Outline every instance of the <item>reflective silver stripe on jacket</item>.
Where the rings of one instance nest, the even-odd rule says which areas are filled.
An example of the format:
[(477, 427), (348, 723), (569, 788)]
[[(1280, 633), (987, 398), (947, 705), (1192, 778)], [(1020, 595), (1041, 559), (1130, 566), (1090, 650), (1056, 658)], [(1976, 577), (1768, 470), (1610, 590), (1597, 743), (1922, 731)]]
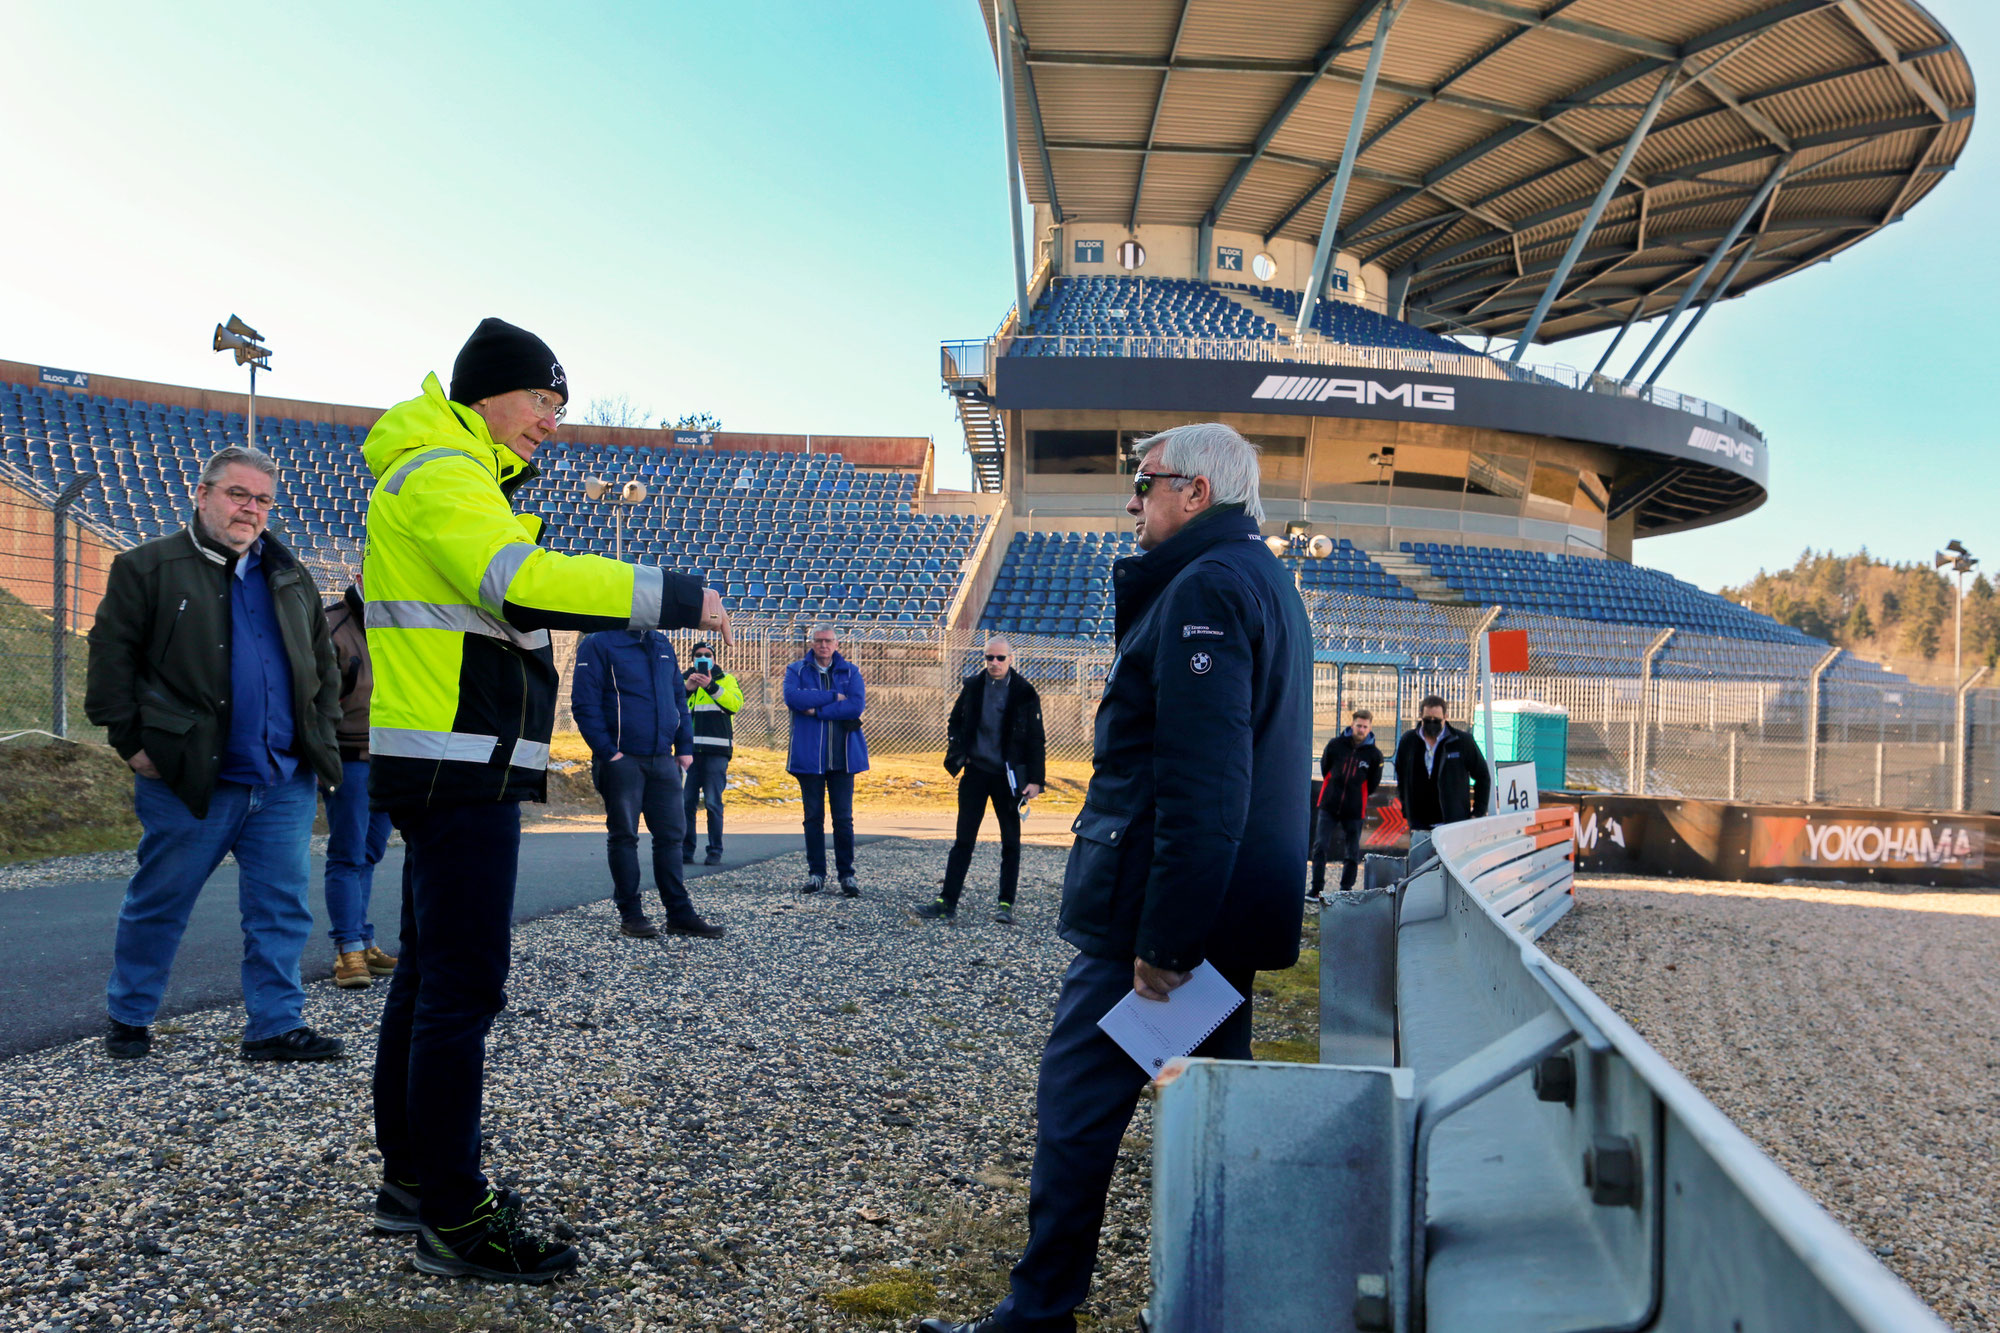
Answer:
[[(490, 764), (499, 741), (498, 736), (402, 728), (370, 727), (370, 755)], [(520, 738), (516, 743), (509, 759), (510, 766), (543, 770), (548, 766), (549, 748), (547, 744)]]
[(528, 542), (506, 544), (494, 555), (482, 576), (479, 587), (479, 597), (482, 606), (495, 616), (503, 614), (507, 590), (523, 565), (539, 548)]
[(528, 650), (537, 650), (547, 647), (550, 641), (548, 630), (520, 631), (477, 608), (460, 604), (440, 604), (409, 600), (366, 602), (365, 624), (367, 628), (431, 629), (477, 634), (502, 639)]
[(656, 567), (637, 565), (635, 570), (630, 629), (647, 630), (660, 628), (664, 591), (664, 572)]
[(498, 736), (371, 726), (369, 746), (372, 755), (482, 763), (490, 762), (499, 740)]
[(398, 494), (404, 481), (413, 470), (426, 462), (455, 455), (464, 456), (477, 462), (470, 453), (460, 449), (450, 448), (434, 448), (414, 456), (398, 466), (383, 485), (383, 489), (392, 494)]
[(730, 748), (732, 744), (731, 738), (723, 737), (696, 735), (693, 740), (696, 747), (707, 746), (726, 748)]

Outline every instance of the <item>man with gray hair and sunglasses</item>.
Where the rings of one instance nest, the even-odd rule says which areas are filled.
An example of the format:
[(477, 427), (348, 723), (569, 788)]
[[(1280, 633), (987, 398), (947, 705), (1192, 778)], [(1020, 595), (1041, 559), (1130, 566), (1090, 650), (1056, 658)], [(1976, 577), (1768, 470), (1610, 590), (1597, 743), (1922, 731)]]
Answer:
[(1036, 1151), (1030, 1186), (1028, 1247), (1012, 1271), (1010, 1294), (990, 1316), (967, 1324), (927, 1319), (923, 1333), (1068, 1333), (1089, 1287), (1104, 1210), (1122, 1136), (1151, 1071), (1144, 1069), (1096, 1025), (1128, 992), (1161, 1003), (1203, 962), (1210, 962), (1245, 1000), (1192, 1054), (1248, 1060), (1254, 973), (1293, 966), (1299, 955), (1309, 810), (1304, 779), (1311, 757), (1311, 627), (1294, 583), (1261, 540), (1260, 475), (1255, 447), (1225, 424), (1177, 427), (1140, 442), (1131, 513), (1141, 553), (1114, 566), (1117, 655), (1097, 713), (1092, 774), (1065, 875), (1059, 933), (1080, 951), (1065, 975), (1038, 1078)]

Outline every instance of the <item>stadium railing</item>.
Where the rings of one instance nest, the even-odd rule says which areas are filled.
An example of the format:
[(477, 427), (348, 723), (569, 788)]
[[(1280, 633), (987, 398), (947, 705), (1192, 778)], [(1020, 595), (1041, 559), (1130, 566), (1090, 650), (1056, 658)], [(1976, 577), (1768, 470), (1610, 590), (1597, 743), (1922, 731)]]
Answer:
[(1497, 858), (1519, 862), (1537, 836), (1535, 815), (1505, 815), (1453, 825), (1415, 849), (1400, 884), (1340, 895), (1321, 943), (1393, 957), (1393, 975), (1370, 996), (1322, 993), (1322, 1056), (1358, 1027), (1362, 1052), (1391, 1036), (1379, 1060), (1309, 1065), (1190, 1060), (1168, 1067), (1155, 1106), (1151, 1330), (1161, 1333), (1227, 1328), (1350, 1328), (1376, 1333), (1576, 1329), (1795, 1330), (1799, 1333), (1941, 1333), (1945, 1324), (1597, 995), (1533, 944), (1532, 930), (1559, 915), (1561, 870), (1551, 870), (1540, 911), (1506, 913), (1507, 895), (1487, 892)]

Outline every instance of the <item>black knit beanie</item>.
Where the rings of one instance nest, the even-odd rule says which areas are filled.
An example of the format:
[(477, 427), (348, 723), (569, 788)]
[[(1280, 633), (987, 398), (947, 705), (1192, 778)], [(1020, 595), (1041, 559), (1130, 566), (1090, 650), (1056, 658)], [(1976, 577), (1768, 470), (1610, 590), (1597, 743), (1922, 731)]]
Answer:
[(451, 400), (469, 406), (485, 398), (519, 389), (538, 389), (558, 393), (566, 405), (572, 397), (564, 369), (548, 345), (530, 332), (494, 317), (483, 319), (455, 359), (449, 396)]

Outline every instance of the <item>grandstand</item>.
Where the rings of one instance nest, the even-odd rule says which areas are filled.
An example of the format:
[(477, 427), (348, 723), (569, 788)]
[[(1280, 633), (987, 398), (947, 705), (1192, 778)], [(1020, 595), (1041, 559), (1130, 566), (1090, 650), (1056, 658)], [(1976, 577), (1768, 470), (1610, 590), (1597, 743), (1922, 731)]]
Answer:
[[(643, 482), (652, 494), (618, 515), (627, 554), (706, 575), (737, 611), (797, 620), (837, 605), (849, 624), (938, 627), (952, 606), (984, 521), (978, 515), (915, 513), (917, 471), (861, 470), (841, 455), (776, 449), (678, 448), (583, 441), (573, 436), (617, 434), (574, 427), (536, 453), (541, 475), (515, 493), (517, 505), (544, 518), (548, 546), (563, 551), (610, 551), (615, 537), (611, 506), (582, 498), (581, 479), (591, 474)], [(189, 489), (209, 453), (246, 438), (244, 414), (166, 400), (186, 395), (163, 386), (153, 399), (48, 389), (11, 368), (12, 379), (0, 379), (0, 461), (42, 492), (53, 493), (77, 475), (95, 472), (101, 480), (76, 504), (77, 517), (122, 542), (150, 539), (185, 523)], [(272, 527), (332, 582), (358, 569), (371, 478), (360, 454), (371, 414), (330, 407), (321, 417), (260, 416), (257, 440), (285, 469), (285, 493)]]
[[(989, 338), (944, 344), (940, 378), (958, 406), (979, 489), (1001, 501), (988, 569), (974, 573), (978, 625), (1103, 640), (1113, 632), (1109, 564), (1131, 550), (1124, 513), (1135, 441), (1180, 423), (1221, 419), (1263, 452), (1266, 533), (1331, 537), (1331, 558), (1292, 561), (1301, 590), (1355, 623), (1318, 626), (1325, 650), (1400, 654), (1417, 666), (1464, 661), (1463, 629), (1446, 629), (1442, 607), (1474, 605), (1602, 647), (1575, 660), (1629, 673), (1663, 628), (1677, 634), (1652, 663), (1661, 671), (1786, 678), (1812, 671), (1827, 645), (1638, 563), (1637, 542), (1743, 516), (1767, 498), (1770, 450), (1759, 427), (1727, 408), (1659, 385), (1659, 378), (1710, 306), (1827, 259), (1908, 213), (1963, 150), (1973, 110), (1966, 57), (1916, 3), (1601, 5), (1585, 18), (1461, 0), (1337, 0), (1225, 22), (1210, 8), (1160, 0), (1121, 4), (1013, 0), (983, 14), (995, 52), (1010, 150), (1006, 197), (1033, 207), (1016, 221), (1015, 304)], [(1537, 344), (1605, 328), (1618, 335), (1591, 370), (1529, 360)], [(1622, 373), (1609, 367), (1626, 331), (1664, 315), (1664, 323)], [(1850, 659), (1833, 675), (1893, 679)]]

